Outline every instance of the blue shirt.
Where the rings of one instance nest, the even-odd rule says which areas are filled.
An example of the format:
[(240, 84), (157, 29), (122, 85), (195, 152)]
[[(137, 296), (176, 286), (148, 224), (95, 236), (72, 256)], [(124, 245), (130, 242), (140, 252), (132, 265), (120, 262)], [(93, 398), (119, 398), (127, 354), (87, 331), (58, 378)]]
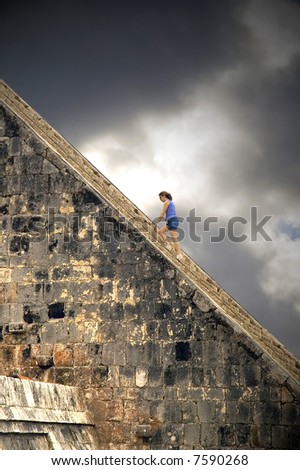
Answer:
[(166, 219), (168, 220), (172, 218), (176, 217), (176, 212), (175, 205), (173, 201), (168, 201), (170, 202), (167, 209), (166, 214)]

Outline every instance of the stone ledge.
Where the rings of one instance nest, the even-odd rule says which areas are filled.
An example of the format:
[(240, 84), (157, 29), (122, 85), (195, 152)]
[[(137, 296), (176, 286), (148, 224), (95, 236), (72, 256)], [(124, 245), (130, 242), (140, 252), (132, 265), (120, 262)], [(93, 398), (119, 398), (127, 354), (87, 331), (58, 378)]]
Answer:
[(56, 424), (58, 423), (79, 424), (92, 425), (93, 423), (86, 412), (73, 412), (61, 410), (43, 409), (39, 408), (19, 407), (13, 407), (0, 407), (0, 428), (1, 426), (1, 422), (10, 421), (20, 421), (39, 422)]
[(60, 384), (56, 384), (27, 380), (22, 380), (18, 378), (13, 378), (4, 376), (0, 376), (0, 406), (12, 408), (16, 409), (23, 408), (28, 410), (33, 409), (48, 410), (71, 413), (78, 412), (85, 412), (85, 407), (81, 399), (79, 391), (76, 387), (65, 386)]
[(45, 383), (0, 376), (0, 428), (2, 422), (14, 421), (54, 423), (62, 423), (86, 425), (93, 425), (93, 422), (89, 414), (83, 406), (79, 390), (75, 387), (65, 386), (58, 384)]

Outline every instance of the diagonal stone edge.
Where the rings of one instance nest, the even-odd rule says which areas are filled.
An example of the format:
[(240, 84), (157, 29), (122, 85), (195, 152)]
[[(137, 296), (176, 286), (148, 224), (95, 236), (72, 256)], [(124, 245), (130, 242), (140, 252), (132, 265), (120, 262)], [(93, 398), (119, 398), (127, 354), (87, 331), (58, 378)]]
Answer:
[(210, 299), (223, 315), (236, 325), (260, 347), (264, 353), (285, 371), (296, 383), (300, 384), (300, 362), (270, 333), (212, 278), (183, 251), (183, 260), (178, 261), (166, 247), (161, 243), (150, 219), (74, 147), (56, 131), (36, 112), (1, 79), (0, 84), (0, 100), (7, 106), (53, 151), (70, 167), (74, 170), (78, 177), (82, 180), (119, 212), (137, 230), (190, 282), (206, 296)]
[(52, 424), (57, 423), (63, 423), (87, 425), (94, 425), (93, 421), (87, 412), (80, 412), (61, 410), (35, 408), (12, 406), (8, 408), (4, 407), (0, 407), (0, 421), (23, 421), (50, 423)]

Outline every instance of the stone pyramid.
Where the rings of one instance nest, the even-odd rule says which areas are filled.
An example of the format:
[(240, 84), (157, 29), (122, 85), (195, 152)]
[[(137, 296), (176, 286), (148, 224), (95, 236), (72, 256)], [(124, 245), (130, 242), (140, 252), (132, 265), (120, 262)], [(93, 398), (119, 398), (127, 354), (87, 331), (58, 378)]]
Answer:
[(0, 166), (1, 260), (0, 375), (24, 375), (34, 380), (81, 387), (88, 408), (93, 414), (102, 448), (121, 449), (267, 449), (300, 449), (300, 363), (285, 348), (185, 253), (180, 261), (158, 240), (151, 221), (103, 175), (2, 81), (0, 87)]

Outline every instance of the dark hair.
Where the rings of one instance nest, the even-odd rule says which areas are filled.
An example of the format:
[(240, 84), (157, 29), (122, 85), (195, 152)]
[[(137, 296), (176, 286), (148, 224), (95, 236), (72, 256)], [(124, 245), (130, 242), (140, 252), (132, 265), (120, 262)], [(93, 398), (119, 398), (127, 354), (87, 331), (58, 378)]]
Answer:
[(172, 201), (172, 197), (171, 194), (165, 191), (163, 191), (159, 193), (159, 196), (164, 196), (168, 199)]

